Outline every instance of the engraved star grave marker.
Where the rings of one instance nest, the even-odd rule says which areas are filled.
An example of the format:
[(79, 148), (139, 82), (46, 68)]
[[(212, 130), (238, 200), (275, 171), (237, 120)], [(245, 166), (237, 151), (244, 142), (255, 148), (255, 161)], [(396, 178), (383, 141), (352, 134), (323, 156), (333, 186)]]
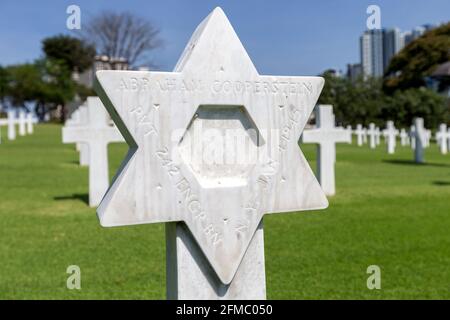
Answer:
[(262, 227), (263, 214), (325, 208), (329, 203), (297, 144), (302, 131), (323, 87), (323, 79), (318, 77), (263, 76), (258, 73), (223, 11), (217, 7), (197, 28), (173, 72), (127, 71), (98, 71), (95, 87), (105, 106), (130, 147), (129, 153), (97, 211), (101, 225), (106, 227), (163, 222), (174, 222), (166, 226), (167, 260), (167, 289), (169, 298), (189, 299), (218, 298), (265, 299), (264, 249)]

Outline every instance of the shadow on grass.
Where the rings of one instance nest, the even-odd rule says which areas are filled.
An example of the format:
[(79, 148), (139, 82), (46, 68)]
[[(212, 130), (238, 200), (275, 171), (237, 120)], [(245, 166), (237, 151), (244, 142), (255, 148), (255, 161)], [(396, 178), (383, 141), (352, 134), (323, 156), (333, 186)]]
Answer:
[(430, 167), (449, 167), (450, 169), (450, 164), (436, 163), (424, 162), (426, 163), (416, 163), (415, 161), (411, 160), (382, 160), (383, 162), (392, 164), (401, 165), (405, 165), (421, 167), (425, 166)]
[(76, 165), (80, 167), (87, 167), (87, 165), (81, 165), (79, 161), (80, 160), (69, 160), (71, 161), (67, 161), (67, 163)]
[(73, 195), (65, 196), (57, 196), (53, 198), (54, 200), (58, 201), (75, 200), (79, 200), (85, 203), (85, 204), (89, 204), (89, 195), (87, 194), (71, 194)]
[(450, 181), (433, 181), (432, 184), (438, 186), (450, 186)]

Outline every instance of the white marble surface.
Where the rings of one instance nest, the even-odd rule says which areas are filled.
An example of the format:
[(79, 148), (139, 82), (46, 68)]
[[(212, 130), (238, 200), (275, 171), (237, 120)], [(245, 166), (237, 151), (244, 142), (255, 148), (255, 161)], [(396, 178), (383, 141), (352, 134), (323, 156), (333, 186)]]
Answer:
[[(261, 253), (248, 250), (264, 214), (269, 213), (319, 209), (327, 207), (327, 199), (297, 144), (298, 139), (316, 103), (324, 83), (320, 77), (260, 76), (222, 10), (217, 7), (197, 28), (173, 72), (123, 71), (97, 71), (96, 89), (112, 118), (130, 146), (130, 151), (123, 166), (97, 211), (102, 226), (117, 226), (148, 223), (183, 221), (220, 280), (229, 289), (247, 251), (261, 257)], [(201, 130), (211, 130), (216, 133), (216, 140), (206, 145), (214, 148), (219, 161), (225, 153), (251, 159), (252, 152), (258, 152), (258, 161), (205, 162), (200, 164), (192, 160), (205, 155), (202, 150), (207, 132)], [(227, 130), (239, 133), (239, 138), (246, 138), (248, 148), (244, 151), (235, 149), (233, 143), (223, 145)], [(195, 277), (190, 274), (198, 262), (193, 261), (177, 266), (177, 270), (190, 279), (188, 283), (195, 287)], [(175, 245), (177, 252), (169, 252), (182, 261), (182, 257), (193, 256), (181, 245)], [(168, 240), (178, 243), (186, 236), (176, 230)], [(238, 297), (246, 298), (244, 287), (238, 286), (243, 290)], [(262, 248), (262, 236), (255, 245)], [(193, 287), (188, 297), (195, 298)], [(205, 134), (196, 137), (196, 129)]]

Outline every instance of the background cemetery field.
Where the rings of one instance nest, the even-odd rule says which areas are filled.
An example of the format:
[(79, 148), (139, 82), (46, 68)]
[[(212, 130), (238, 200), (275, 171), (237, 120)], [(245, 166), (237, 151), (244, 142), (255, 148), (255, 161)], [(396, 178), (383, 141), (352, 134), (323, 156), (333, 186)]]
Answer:
[[(398, 148), (395, 155), (387, 156), (384, 144), (372, 152), (367, 146), (360, 148), (354, 145), (339, 144), (337, 150), (336, 178), (338, 195), (330, 199), (330, 207), (327, 211), (265, 216), (267, 291), (269, 299), (428, 298), (450, 298), (450, 156), (441, 156), (435, 144), (426, 151), (426, 165), (413, 165), (411, 148)], [(163, 224), (107, 229), (100, 228), (94, 210), (87, 207), (88, 169), (77, 166), (78, 155), (73, 145), (62, 145), (61, 140), (61, 127), (57, 125), (38, 125), (33, 136), (19, 137), (12, 143), (3, 138), (0, 150), (0, 299), (59, 298), (87, 299), (121, 298), (165, 299), (165, 252), (164, 229)], [(366, 286), (366, 268), (374, 263), (382, 268), (382, 291), (369, 291)], [(66, 288), (66, 268), (70, 265), (80, 265), (82, 273), (82, 291), (71, 291)], [(124, 144), (110, 145), (110, 173), (114, 173), (127, 150)], [(313, 145), (301, 146), (308, 158), (314, 166), (315, 149)], [(2, 137), (6, 137), (6, 127), (2, 127)]]

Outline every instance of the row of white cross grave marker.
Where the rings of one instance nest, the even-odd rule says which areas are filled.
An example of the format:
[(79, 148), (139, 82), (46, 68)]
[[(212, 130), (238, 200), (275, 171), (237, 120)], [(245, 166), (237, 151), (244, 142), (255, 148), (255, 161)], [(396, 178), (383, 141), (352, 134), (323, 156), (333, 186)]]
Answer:
[[(335, 179), (334, 164), (336, 160), (336, 143), (352, 143), (352, 134), (356, 134), (358, 146), (362, 146), (367, 139), (372, 150), (381, 143), (380, 138), (382, 134), (386, 140), (387, 154), (394, 154), (398, 136), (400, 136), (401, 146), (411, 145), (415, 152), (415, 162), (423, 162), (423, 148), (430, 146), (429, 137), (426, 133), (428, 130), (423, 129), (423, 120), (418, 118), (408, 134), (403, 128), (400, 132), (395, 128), (393, 121), (387, 121), (386, 129), (382, 131), (371, 122), (369, 129), (365, 129), (359, 124), (354, 132), (350, 125), (346, 128), (336, 127), (332, 106), (328, 105), (317, 105), (315, 114), (316, 122), (316, 129), (304, 130), (301, 139), (301, 143), (313, 143), (318, 145), (317, 154), (317, 177), (326, 195), (335, 195)], [(79, 154), (79, 162), (81, 166), (90, 166), (89, 183), (89, 205), (95, 207), (99, 205), (109, 186), (107, 150), (107, 144), (115, 142), (126, 142), (117, 128), (113, 123), (98, 97), (89, 97), (85, 105), (80, 106), (67, 121), (63, 130), (63, 143), (76, 143)], [(450, 131), (444, 123), (436, 134), (436, 139), (442, 153), (446, 154), (450, 147)], [(416, 127), (420, 127), (420, 145), (417, 141)]]
[[(316, 129), (303, 131), (325, 82), (319, 77), (260, 76), (222, 10), (217, 7), (197, 28), (173, 72), (123, 71), (98, 71), (95, 88), (100, 98), (92, 97), (74, 113), (63, 129), (63, 142), (76, 143), (80, 153), (80, 164), (89, 164), (89, 201), (91, 206), (99, 205), (97, 212), (101, 225), (107, 227), (162, 222), (166, 222), (167, 272), (167, 298), (172, 299), (265, 299), (265, 278), (263, 228), (263, 214), (323, 209), (329, 206), (325, 194), (335, 194), (334, 166), (336, 161), (336, 143), (352, 143), (352, 129), (336, 127), (332, 107), (323, 105), (316, 108)], [(130, 151), (108, 190), (107, 143), (124, 141), (129, 145)], [(303, 133), (302, 142), (318, 144), (317, 169), (319, 184), (298, 146), (298, 140)], [(421, 152), (424, 139), (423, 120), (415, 121), (415, 152)], [(385, 131), (390, 153), (394, 151), (397, 132), (390, 121)], [(380, 131), (371, 124), (368, 131), (371, 148), (379, 142)], [(360, 125), (356, 130), (358, 145), (362, 145), (366, 133)], [(115, 125), (111, 123), (107, 110)]]
[[(18, 118), (15, 111), (10, 111), (6, 114), (9, 116), (5, 119), (0, 119), (0, 126), (8, 126), (7, 135), (8, 140), (15, 140), (17, 135), (16, 128), (16, 124), (18, 127), (18, 132), (19, 136), (24, 136), (27, 134), (33, 134), (34, 130), (33, 126), (37, 121), (31, 113), (19, 112)], [(0, 144), (1, 142), (1, 134), (0, 136)]]
[[(357, 137), (357, 145), (361, 146), (367, 141), (367, 137), (369, 137), (369, 145), (371, 149), (373, 149), (380, 144), (380, 138), (382, 134), (386, 140), (388, 154), (394, 154), (397, 142), (397, 137), (400, 137), (400, 142), (402, 146), (410, 145), (415, 152), (415, 162), (420, 163), (424, 161), (423, 156), (424, 152), (423, 148), (428, 148), (431, 144), (432, 132), (424, 127), (424, 120), (421, 118), (416, 118), (408, 133), (405, 129), (399, 130), (395, 128), (393, 121), (388, 121), (385, 130), (382, 131), (372, 123), (370, 124), (368, 129), (363, 128), (359, 123), (353, 132), (351, 127), (347, 127), (347, 130), (354, 133)], [(450, 128), (447, 128), (447, 124), (441, 124), (435, 136), (436, 141), (442, 154), (447, 154), (450, 149)]]

